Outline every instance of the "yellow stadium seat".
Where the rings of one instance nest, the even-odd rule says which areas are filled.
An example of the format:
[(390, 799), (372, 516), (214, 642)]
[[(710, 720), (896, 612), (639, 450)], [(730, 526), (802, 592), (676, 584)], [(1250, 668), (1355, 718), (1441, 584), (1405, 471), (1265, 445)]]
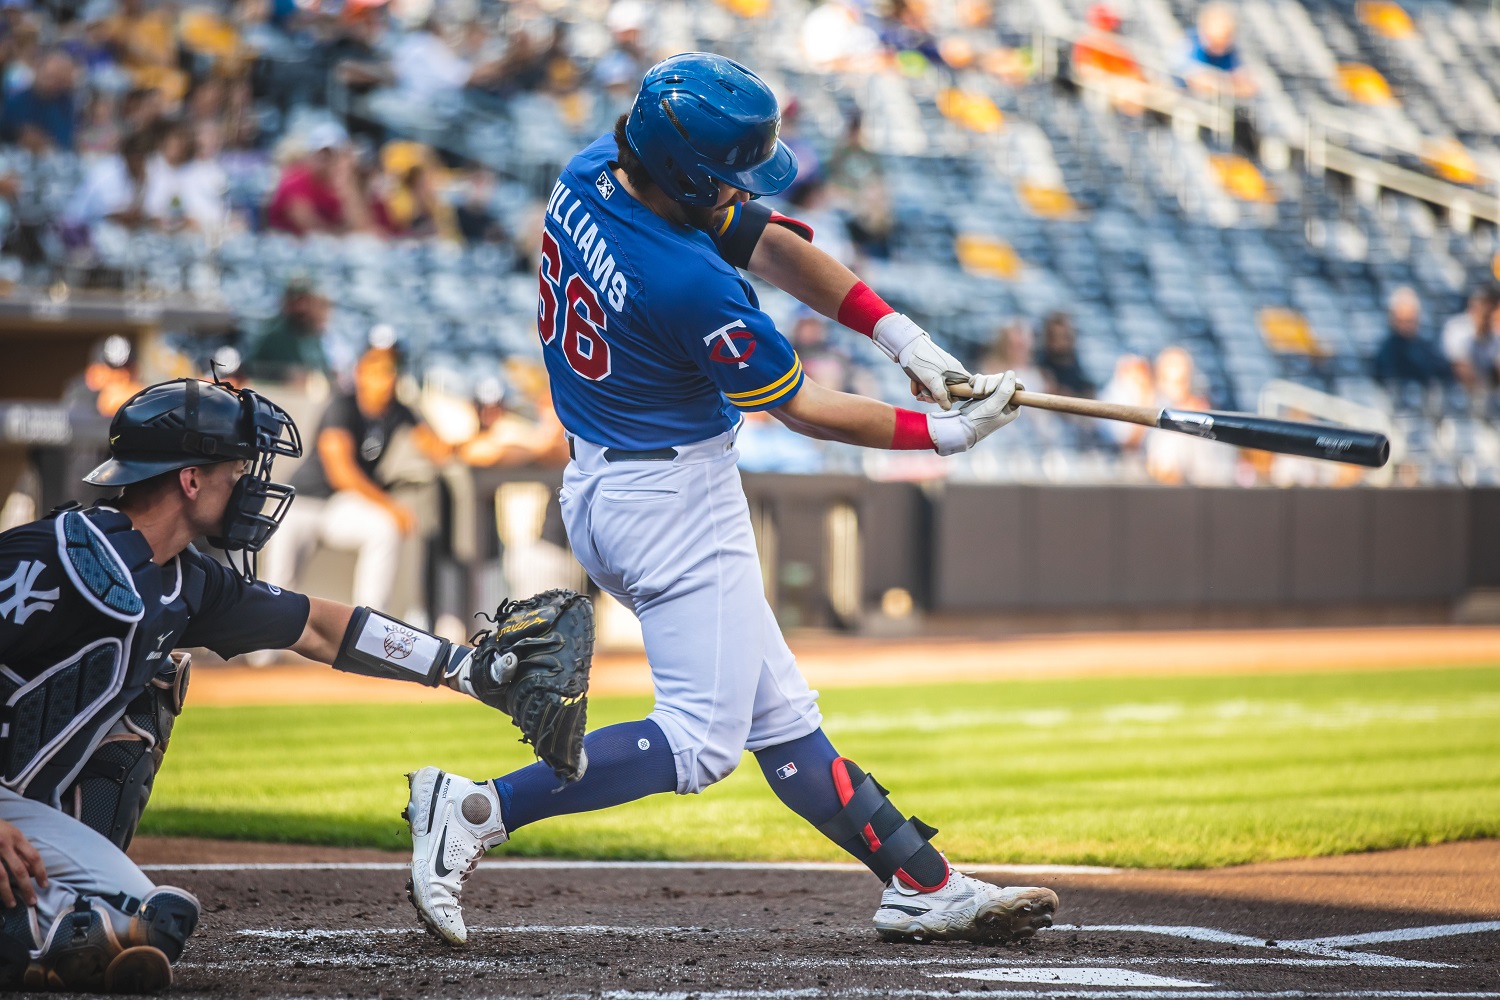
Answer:
[(719, 0), (720, 5), (739, 16), (747, 18), (757, 18), (765, 16), (769, 12), (771, 5), (770, 0)]
[(985, 133), (998, 131), (1003, 126), (1004, 114), (985, 94), (948, 87), (938, 93), (936, 101), (938, 109), (944, 116), (971, 131)]
[(1263, 337), (1272, 351), (1277, 353), (1313, 356), (1326, 356), (1329, 352), (1316, 336), (1305, 316), (1293, 310), (1277, 308), (1264, 308), (1258, 311), (1257, 318)]
[(1477, 162), (1466, 148), (1455, 139), (1435, 139), (1426, 141), (1423, 152), (1423, 162), (1445, 180), (1459, 184), (1471, 185), (1479, 182), (1480, 178)]
[(1356, 5), (1356, 13), (1359, 20), (1378, 34), (1386, 38), (1399, 39), (1411, 37), (1415, 32), (1415, 27), (1408, 13), (1400, 6), (1390, 0), (1361, 0)]
[(1022, 261), (1010, 245), (1000, 238), (985, 234), (960, 234), (955, 241), (955, 253), (964, 271), (977, 276), (995, 278), (1003, 280), (1013, 280), (1021, 275)]
[(1233, 154), (1216, 154), (1210, 156), (1210, 162), (1218, 182), (1225, 191), (1234, 197), (1247, 202), (1275, 202), (1275, 194), (1256, 166), (1245, 157)]
[(1340, 65), (1338, 69), (1339, 84), (1348, 96), (1356, 102), (1376, 106), (1388, 106), (1397, 103), (1387, 81), (1377, 70), (1366, 64), (1351, 63)]
[(1071, 217), (1077, 214), (1077, 205), (1065, 189), (1026, 183), (1022, 183), (1017, 186), (1017, 192), (1022, 201), (1033, 214), (1046, 218), (1058, 219)]

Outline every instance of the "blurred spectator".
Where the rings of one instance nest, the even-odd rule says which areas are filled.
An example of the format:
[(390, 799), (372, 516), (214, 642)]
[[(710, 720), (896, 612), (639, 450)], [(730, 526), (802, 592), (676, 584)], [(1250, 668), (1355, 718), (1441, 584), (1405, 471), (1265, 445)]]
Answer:
[(402, 236), (425, 237), (432, 236), (456, 242), (463, 238), (453, 206), (439, 193), (441, 166), (429, 148), (413, 142), (391, 142), (381, 152), (381, 162), (385, 176), (380, 201), (383, 209), (381, 221), (391, 233)]
[(118, 102), (114, 95), (97, 90), (89, 97), (77, 130), (76, 149), (81, 154), (110, 154), (118, 150), (122, 132), (120, 125)]
[(371, 232), (375, 226), (366, 195), (361, 187), (355, 155), (342, 126), (326, 121), (311, 128), (307, 136), (308, 153), (285, 168), (267, 207), (266, 220), (269, 227), (300, 235), (315, 233), (339, 234), (358, 231)]
[(159, 225), (168, 231), (189, 228), (215, 236), (222, 231), (227, 214), (225, 174), (211, 158), (200, 158), (198, 136), (203, 135), (207, 143), (217, 144), (217, 131), (211, 123), (196, 130), (188, 121), (177, 121), (165, 127), (158, 150), (149, 167), (144, 204), (145, 211)]
[(1411, 287), (1401, 286), (1392, 293), (1388, 310), (1389, 332), (1374, 357), (1374, 375), (1380, 381), (1398, 387), (1405, 384), (1427, 385), (1448, 382), (1452, 376), (1449, 364), (1438, 349), (1421, 335), (1422, 304), (1417, 294)]
[(865, 147), (862, 115), (856, 110), (848, 116), (842, 138), (829, 160), (827, 171), (828, 184), (835, 199), (848, 211), (848, 233), (863, 253), (882, 258), (889, 256), (889, 245), (893, 221), (890, 200), (880, 159)]
[(1478, 373), (1472, 363), (1471, 352), (1477, 338), (1490, 327), (1491, 314), (1500, 304), (1494, 286), (1479, 285), (1472, 290), (1468, 298), (1465, 311), (1449, 318), (1443, 328), (1441, 338), (1442, 353), (1448, 361), (1456, 378), (1471, 391), (1479, 385)]
[(492, 170), (480, 167), (469, 171), (462, 184), (460, 197), (454, 208), (456, 222), (465, 241), (469, 243), (501, 243), (507, 239), (506, 231), (494, 214), (493, 201), (497, 178)]
[(828, 336), (828, 320), (811, 310), (804, 307), (799, 309), (792, 326), (790, 338), (809, 377), (820, 384), (839, 391), (856, 391), (853, 382), (854, 366), (852, 358), (842, 347), (842, 337), (836, 340)]
[(132, 346), (129, 340), (119, 335), (108, 336), (92, 351), (90, 361), (84, 372), (70, 383), (63, 398), (69, 406), (93, 411), (104, 418), (112, 418), (118, 409), (133, 395), (145, 387), (139, 380)]
[[(1147, 471), (1153, 479), (1166, 485), (1188, 484), (1209, 486), (1233, 484), (1236, 456), (1235, 450), (1189, 435), (1153, 430), (1148, 432), (1146, 440)], [(1158, 355), (1155, 365), (1156, 405), (1165, 408), (1202, 411), (1209, 408), (1208, 400), (1198, 390), (1195, 366), (1191, 355), (1181, 347), (1173, 346), (1165, 349)]]
[[(1107, 402), (1136, 406), (1152, 406), (1155, 401), (1154, 379), (1150, 363), (1144, 357), (1126, 353), (1117, 358), (1113, 375), (1102, 391), (1099, 398)], [(1141, 425), (1116, 421), (1101, 421), (1103, 434), (1123, 451), (1132, 451), (1140, 447), (1144, 441), (1147, 428)]]
[(483, 467), (510, 467), (533, 464), (564, 465), (568, 458), (568, 445), (565, 432), (549, 403), (537, 407), (537, 420), (528, 419), (511, 407), (510, 393), (501, 378), (489, 378), (478, 383), (474, 395), (479, 424), (479, 433), (458, 448), (459, 457), (469, 465)]
[(126, 93), (120, 104), (121, 126), (126, 133), (142, 132), (156, 127), (162, 120), (165, 113), (165, 103), (160, 91), (150, 88), (137, 88)]
[(1227, 91), (1237, 98), (1244, 99), (1254, 96), (1257, 87), (1241, 60), (1236, 43), (1236, 24), (1234, 10), (1225, 3), (1216, 0), (1200, 7), (1195, 28), (1187, 32), (1177, 66), (1178, 81), (1199, 95), (1211, 97)]
[(51, 50), (42, 56), (29, 86), (11, 93), (5, 100), (0, 119), (0, 137), (38, 154), (58, 149), (71, 151), (74, 147), (76, 108), (74, 91), (76, 86), (76, 68), (72, 58), (62, 50)]
[(250, 378), (299, 383), (314, 375), (327, 376), (329, 368), (322, 340), (329, 313), (329, 301), (321, 295), (310, 278), (299, 276), (288, 281), (284, 289), (280, 311), (265, 324), (249, 346), (244, 362), (246, 373)]
[(996, 373), (1011, 370), (1016, 373), (1017, 381), (1024, 386), (1038, 389), (1047, 383), (1042, 371), (1034, 364), (1035, 338), (1030, 324), (1025, 318), (1017, 318), (1010, 321), (1001, 328), (990, 346), (980, 357), (978, 370), (987, 373)]
[(1132, 96), (1132, 83), (1144, 83), (1145, 77), (1127, 42), (1120, 33), (1122, 18), (1110, 4), (1100, 2), (1090, 6), (1087, 13), (1087, 26), (1074, 45), (1071, 54), (1071, 72), (1079, 84), (1099, 86), (1108, 91), (1117, 109), (1130, 114), (1138, 114), (1141, 110), (1138, 98)]
[(865, 20), (860, 4), (854, 0), (835, 0), (815, 6), (804, 20), (801, 32), (801, 49), (814, 70), (823, 72), (845, 70), (849, 71), (870, 70), (881, 65), (884, 55), (880, 36)]
[(1470, 343), (1466, 366), (1471, 378), (1471, 390), (1482, 396), (1488, 396), (1500, 387), (1500, 307), (1491, 310), (1474, 341)]
[(73, 194), (63, 216), (64, 226), (82, 238), (98, 224), (107, 221), (129, 228), (138, 228), (149, 224), (150, 216), (145, 207), (149, 165), (156, 146), (156, 138), (152, 132), (137, 132), (126, 137), (121, 144), (119, 153), (103, 157), (92, 164), (79, 187)]
[(643, 0), (614, 0), (604, 20), (611, 37), (611, 48), (596, 61), (593, 72), (595, 82), (604, 89), (611, 104), (611, 116), (627, 111), (645, 73), (654, 61), (646, 48), (643, 33), (649, 19), (649, 11)]
[(396, 579), (404, 538), (416, 536), (421, 527), (416, 512), (390, 492), (398, 482), (383, 465), (399, 436), (405, 433), (421, 455), (434, 464), (447, 461), (452, 452), (415, 413), (395, 398), (399, 357), (393, 348), (373, 347), (361, 356), (355, 367), (353, 392), (333, 397), (318, 426), (311, 455), (291, 478), (299, 496), (265, 554), (264, 577), (269, 582), (290, 587), (297, 580), (299, 564), (317, 544), (357, 552), (352, 595), (355, 604), (387, 607)]
[(508, 70), (505, 60), (499, 59), (476, 64), (460, 55), (442, 35), (435, 21), (428, 19), (416, 28), (403, 34), (390, 51), (390, 68), (400, 95), (417, 105), (456, 101), (465, 87), (478, 87), (499, 82)]
[(1045, 317), (1042, 324), (1042, 343), (1039, 366), (1045, 381), (1046, 391), (1072, 396), (1093, 397), (1097, 387), (1084, 372), (1077, 357), (1076, 334), (1069, 315), (1062, 311), (1053, 311)]
[(175, 11), (168, 3), (149, 4), (146, 0), (119, 0), (118, 10), (106, 20), (103, 30), (121, 66), (129, 71), (136, 86), (160, 91), (167, 102), (175, 107), (186, 93), (189, 76), (180, 68)]

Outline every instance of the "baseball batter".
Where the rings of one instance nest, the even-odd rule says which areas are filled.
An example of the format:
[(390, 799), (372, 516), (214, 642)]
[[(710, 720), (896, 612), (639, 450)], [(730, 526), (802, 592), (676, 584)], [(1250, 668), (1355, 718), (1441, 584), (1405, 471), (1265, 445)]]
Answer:
[[(749, 203), (751, 197), (783, 192), (796, 177), (796, 157), (778, 138), (780, 115), (774, 95), (752, 71), (722, 56), (693, 52), (669, 58), (648, 71), (630, 114), (566, 165), (546, 207), (539, 280), (539, 331), (558, 413), (573, 443), (560, 500), (572, 549), (595, 583), (634, 611), (642, 625), (657, 701), (647, 719), (596, 730), (584, 739), (589, 767), (582, 780), (561, 789), (549, 770), (536, 765), (480, 783), (428, 767), (411, 775), (408, 815), (414, 840), (411, 895), (422, 921), (453, 944), (467, 939), (460, 903), (462, 883), (484, 852), (526, 825), (553, 815), (604, 808), (659, 792), (695, 793), (726, 777), (750, 749), (780, 800), (863, 863), (886, 884), (873, 923), (885, 939), (1009, 940), (1049, 925), (1058, 900), (1048, 888), (997, 887), (952, 870), (931, 841), (936, 829), (897, 810), (878, 781), (836, 751), (821, 729), (821, 714), (766, 603), (749, 513), (736, 465), (735, 433), (742, 412), (766, 410), (801, 434), (876, 448), (962, 452), (1014, 419), (1014, 374), (974, 376), (843, 268), (798, 237), (797, 224)], [(943, 404), (946, 413), (925, 414), (830, 390), (807, 378), (795, 351), (758, 306), (756, 294), (733, 265), (750, 266), (817, 309), (868, 335), (910, 374), (918, 394)], [(947, 385), (962, 380), (981, 398), (951, 410)]]

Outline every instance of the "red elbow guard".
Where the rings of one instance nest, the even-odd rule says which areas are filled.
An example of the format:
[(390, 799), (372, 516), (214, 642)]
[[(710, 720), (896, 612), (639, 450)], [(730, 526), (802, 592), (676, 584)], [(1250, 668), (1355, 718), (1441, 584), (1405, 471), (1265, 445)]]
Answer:
[(808, 242), (812, 242), (814, 237), (813, 227), (802, 221), (772, 210), (769, 223), (780, 225), (790, 230)]

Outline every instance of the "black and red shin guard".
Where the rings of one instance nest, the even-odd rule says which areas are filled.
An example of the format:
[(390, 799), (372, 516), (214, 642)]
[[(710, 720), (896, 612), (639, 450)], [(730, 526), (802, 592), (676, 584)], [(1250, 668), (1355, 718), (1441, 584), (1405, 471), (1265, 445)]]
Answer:
[(817, 826), (820, 831), (867, 866), (885, 883), (895, 876), (912, 889), (931, 891), (944, 887), (949, 876), (949, 867), (944, 857), (931, 845), (930, 840), (939, 831), (915, 817), (904, 818), (888, 798), (887, 790), (852, 761), (839, 756), (832, 764), (832, 776), (843, 808), (831, 819)]

